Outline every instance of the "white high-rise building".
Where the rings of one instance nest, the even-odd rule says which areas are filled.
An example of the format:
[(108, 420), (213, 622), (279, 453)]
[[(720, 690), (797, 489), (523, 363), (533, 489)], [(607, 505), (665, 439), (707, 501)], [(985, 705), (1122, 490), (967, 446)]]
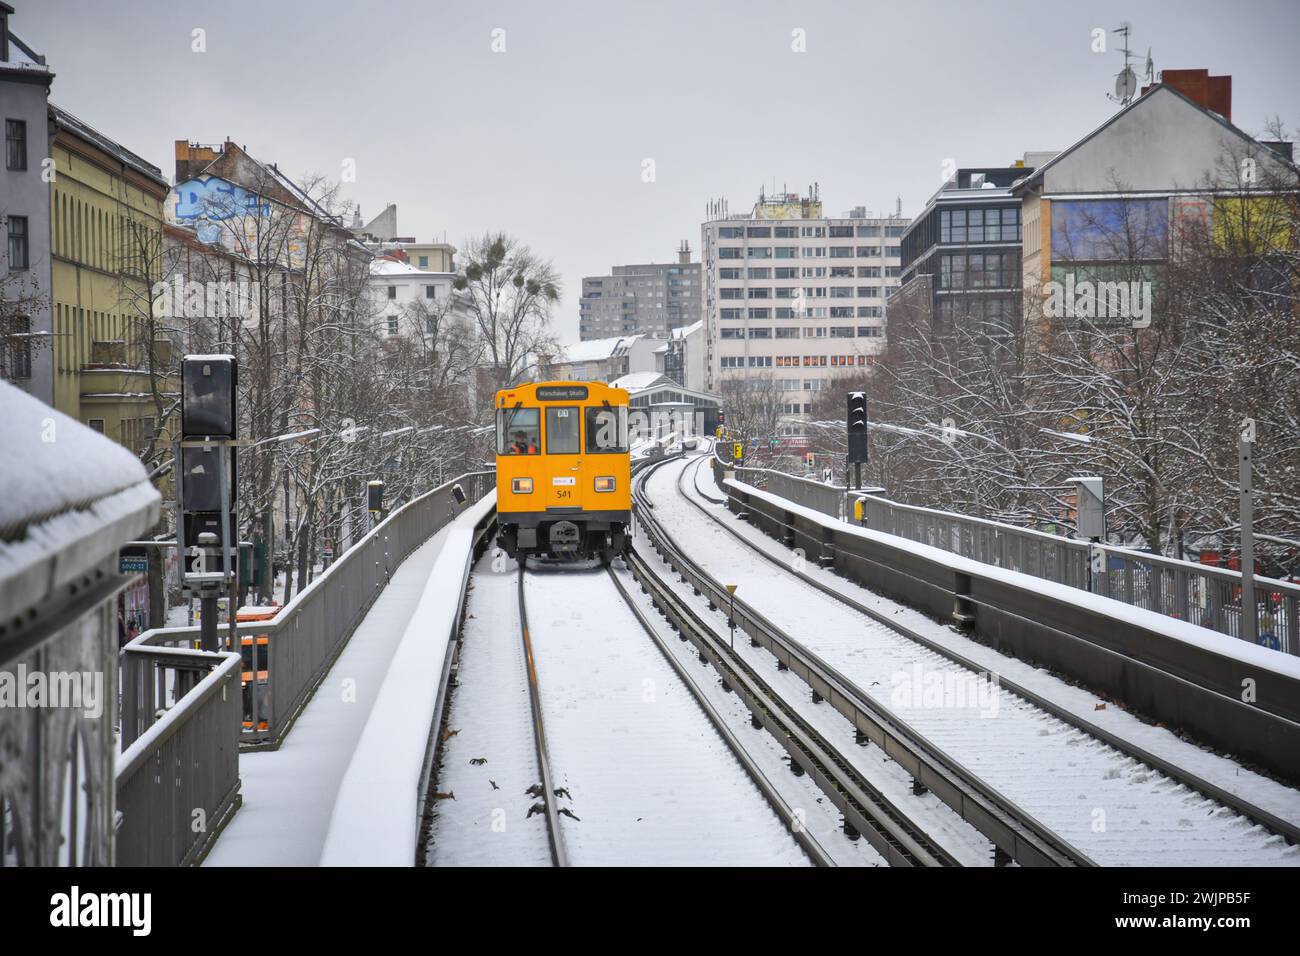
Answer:
[(761, 195), (749, 215), (728, 215), (723, 202), (711, 204), (709, 220), (702, 224), (702, 256), (707, 388), (715, 391), (727, 375), (771, 374), (784, 386), (786, 414), (807, 414), (816, 391), (835, 375), (872, 364), (884, 347), (885, 300), (899, 286), (900, 260), (899, 240), (910, 221), (899, 216), (870, 218), (861, 207), (839, 218), (825, 217), (815, 187), (806, 198), (797, 194)]

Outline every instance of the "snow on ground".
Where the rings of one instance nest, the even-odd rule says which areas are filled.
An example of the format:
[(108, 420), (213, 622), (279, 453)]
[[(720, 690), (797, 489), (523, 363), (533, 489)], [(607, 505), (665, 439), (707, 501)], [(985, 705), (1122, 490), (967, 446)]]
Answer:
[(446, 726), (453, 735), (445, 739), (436, 781), (437, 791), (450, 797), (438, 801), (427, 847), (427, 861), (433, 866), (550, 865), (550, 852), (544, 815), (527, 815), (536, 800), (525, 791), (540, 780), (532, 731), (532, 719), (516, 594), (518, 565), (512, 560), (494, 562), (491, 552), (482, 557), (472, 576), (457, 675)]
[[(449, 530), (445, 527), (404, 560), (359, 626), (278, 750), (240, 754), (240, 770), (243, 804), (205, 861), (205, 865), (317, 865), (338, 791), (399, 642), (421, 598)], [(369, 811), (381, 815), (386, 811), (381, 801)]]
[(568, 791), (559, 804), (580, 819), (560, 818), (566, 848), (574, 865), (806, 865), (810, 862), (746, 774), (601, 570), (536, 570), (526, 577), (525, 594), (555, 787)]
[[(675, 480), (684, 467), (697, 467), (695, 459), (662, 466), (646, 487), (660, 519), (692, 557), (714, 576), (739, 586), (739, 595), (903, 720), (1100, 863), (1162, 865), (1300, 865), (1300, 851), (1247, 820), (1004, 692), (978, 702), (965, 670), (876, 623), (791, 576), (782, 576), (771, 563), (751, 552), (678, 494)], [(933, 638), (946, 640), (974, 658), (980, 646), (917, 614), (906, 622)], [(947, 680), (953, 689), (936, 707), (915, 683)], [(1117, 713), (1110, 719), (1135, 731), (1144, 727), (1135, 717)], [(1012, 676), (1012, 662), (998, 654), (997, 671)], [(1043, 672), (1034, 686), (1047, 682), (1075, 691)], [(899, 606), (876, 598), (877, 606), (908, 614)], [(1163, 730), (1171, 748), (1182, 742)], [(739, 525), (729, 513), (722, 520)]]

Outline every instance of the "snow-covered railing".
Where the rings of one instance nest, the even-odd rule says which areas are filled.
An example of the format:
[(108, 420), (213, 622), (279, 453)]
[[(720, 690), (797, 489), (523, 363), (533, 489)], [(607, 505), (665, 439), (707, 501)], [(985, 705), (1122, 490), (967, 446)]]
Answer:
[[(1241, 573), (1235, 571), (1114, 546), (1104, 546), (1105, 571), (1089, 576), (1090, 546), (1088, 542), (964, 515), (900, 503), (874, 495), (861, 494), (864, 526), (995, 566), (1018, 571), (1069, 586), (1092, 591), (1133, 606), (1162, 613), (1234, 637), (1241, 637)], [(1300, 585), (1258, 576), (1254, 578), (1259, 644), (1292, 654), (1300, 654)], [(771, 492), (799, 501), (768, 483)]]
[(838, 486), (769, 469), (744, 467), (735, 468), (737, 479), (835, 518), (843, 519), (845, 515), (845, 497), (849, 489), (843, 486)]
[[(156, 629), (144, 633), (124, 647), (121, 740), (124, 751), (118, 761), (118, 806), (124, 821), (118, 844), (119, 861), (180, 866), (199, 857), (238, 793), (238, 751), (241, 743), (272, 744), (279, 741), (388, 580), (392, 571), (413, 551), (454, 518), (463, 505), (457, 503), (455, 489), (460, 488), (467, 502), (476, 502), (495, 487), (493, 472), (476, 472), (460, 476), (397, 509), (349, 549), (269, 621), (238, 623), (239, 639), (250, 638), (257, 661), (226, 651), (215, 653), (194, 650), (200, 634), (197, 627)], [(177, 831), (168, 815), (179, 806), (190, 816), (202, 810), (203, 828), (190, 819)], [(148, 825), (137, 829), (129, 824), (163, 812), (165, 834), (159, 838)]]
[[(492, 472), (472, 472), (454, 479), (401, 506), (346, 551), (287, 604), (273, 620), (239, 623), (236, 629), (242, 644), (246, 638), (243, 742), (270, 743), (277, 741), (286, 731), (315, 686), (400, 563), (458, 512), (453, 489), (459, 485), (468, 502), (475, 502), (495, 486)], [(178, 638), (192, 647), (200, 632), (196, 626), (146, 632), (135, 643), (151, 643)], [(129, 728), (124, 718), (124, 746), (148, 725)], [(257, 694), (250, 687), (255, 662)], [(223, 624), (218, 633), (225, 642), (228, 629)]]
[(240, 663), (238, 654), (207, 652), (170, 644), (190, 643), (174, 634), (150, 632), (130, 642), (122, 653), (123, 743), (132, 740), (119, 756), (115, 767), (117, 809), (120, 821), (116, 835), (116, 864), (120, 866), (186, 866), (201, 857), (235, 809), (239, 788), (238, 755), (240, 712)]

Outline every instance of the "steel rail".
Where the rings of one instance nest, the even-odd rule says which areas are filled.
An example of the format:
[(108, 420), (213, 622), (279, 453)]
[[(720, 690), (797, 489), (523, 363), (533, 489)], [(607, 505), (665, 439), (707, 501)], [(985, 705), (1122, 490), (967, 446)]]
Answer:
[(712, 665), (728, 688), (738, 692), (751, 712), (751, 725), (767, 729), (789, 754), (793, 765), (808, 773), (821, 790), (845, 814), (846, 830), (860, 834), (893, 866), (956, 866), (960, 863), (909, 820), (893, 802), (869, 782), (843, 755), (808, 723), (789, 702), (783, 699), (690, 608), (678, 597), (671, 586), (652, 571), (642, 556), (634, 553), (627, 559), (630, 570), (677, 631), (696, 646), (702, 659)]
[(524, 590), (525, 568), (521, 564), (518, 577), (518, 595), (521, 633), (526, 665), (533, 722), (533, 733), (541, 778), (542, 795), (553, 866), (560, 867), (568, 866), (559, 825), (557, 800), (549, 763), (535, 660), (528, 623)]
[[(777, 815), (786, 824), (795, 840), (818, 867), (833, 867), (838, 865), (833, 858), (800, 820), (795, 809), (790, 806), (710, 701), (703, 689), (668, 646), (642, 608), (635, 601), (613, 568), (606, 568), (615, 587), (652, 641), (689, 691), (728, 747)], [(635, 574), (644, 587), (645, 579)]]
[[(1210, 781), (1167, 758), (1162, 757), (1099, 725), (1016, 682), (998, 673), (998, 685), (1058, 719), (1186, 786), (1218, 802), (1294, 844), (1300, 844), (1300, 821), (1289, 821)], [(755, 553), (830, 597), (910, 640), (975, 673), (986, 673), (988, 668), (880, 612), (856, 600), (851, 596), (787, 564), (758, 546), (688, 495), (682, 494), (684, 498), (712, 521)], [(1070, 635), (1061, 634), (1061, 639), (1072, 639)], [(701, 492), (701, 496), (711, 501), (715, 500)]]
[[(734, 599), (738, 625), (808, 684), (817, 698), (827, 700), (854, 724), (855, 729), (904, 767), (918, 785), (930, 790), (991, 841), (1001, 857), (1025, 865), (1092, 866), (1094, 861), (865, 694), (847, 678), (742, 600)], [(643, 527), (667, 563), (707, 597), (711, 604), (723, 606), (731, 599), (723, 587), (689, 558), (656, 519), (644, 490), (644, 477), (658, 469), (658, 462), (641, 472), (634, 493), (646, 513), (641, 518)], [(677, 492), (690, 500), (681, 488), (684, 468), (677, 481)]]

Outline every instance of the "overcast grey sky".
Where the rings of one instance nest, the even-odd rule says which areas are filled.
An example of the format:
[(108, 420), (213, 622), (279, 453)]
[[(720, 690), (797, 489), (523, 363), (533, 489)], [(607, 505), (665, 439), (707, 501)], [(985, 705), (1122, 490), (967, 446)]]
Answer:
[[(555, 324), (564, 341), (576, 340), (580, 279), (621, 263), (670, 260), (683, 237), (696, 249), (707, 199), (725, 195), (733, 212), (745, 211), (762, 184), (799, 189), (818, 181), (829, 214), (856, 207), (915, 215), (938, 185), (945, 158), (962, 165), (1008, 164), (1030, 149), (1060, 148), (1078, 140), (1117, 108), (1105, 97), (1122, 62), (1114, 34), (1104, 55), (1091, 52), (1091, 31), (1131, 21), (1140, 62), (1151, 46), (1156, 68), (1203, 68), (1233, 75), (1233, 121), (1252, 133), (1277, 113), (1291, 130), (1300, 125), (1300, 4), (1296, 0), (1139, 2), (788, 2), (691, 0), (485, 3), (313, 0), (9, 0), (17, 9), (11, 26), (57, 72), (51, 99), (156, 164), (173, 178), (173, 139), (220, 143), (227, 136), (294, 176), (318, 172), (338, 179), (346, 159), (356, 160), (356, 181), (346, 188), (367, 219), (395, 201), (402, 234), (454, 242), (489, 229), (509, 231), (555, 262), (566, 286)], [(194, 29), (206, 31), (206, 53), (192, 52)], [(655, 182), (642, 182), (643, 160), (655, 161)], [(806, 53), (791, 50), (795, 29), (804, 30)], [(491, 50), (496, 29), (504, 30), (505, 52)]]

